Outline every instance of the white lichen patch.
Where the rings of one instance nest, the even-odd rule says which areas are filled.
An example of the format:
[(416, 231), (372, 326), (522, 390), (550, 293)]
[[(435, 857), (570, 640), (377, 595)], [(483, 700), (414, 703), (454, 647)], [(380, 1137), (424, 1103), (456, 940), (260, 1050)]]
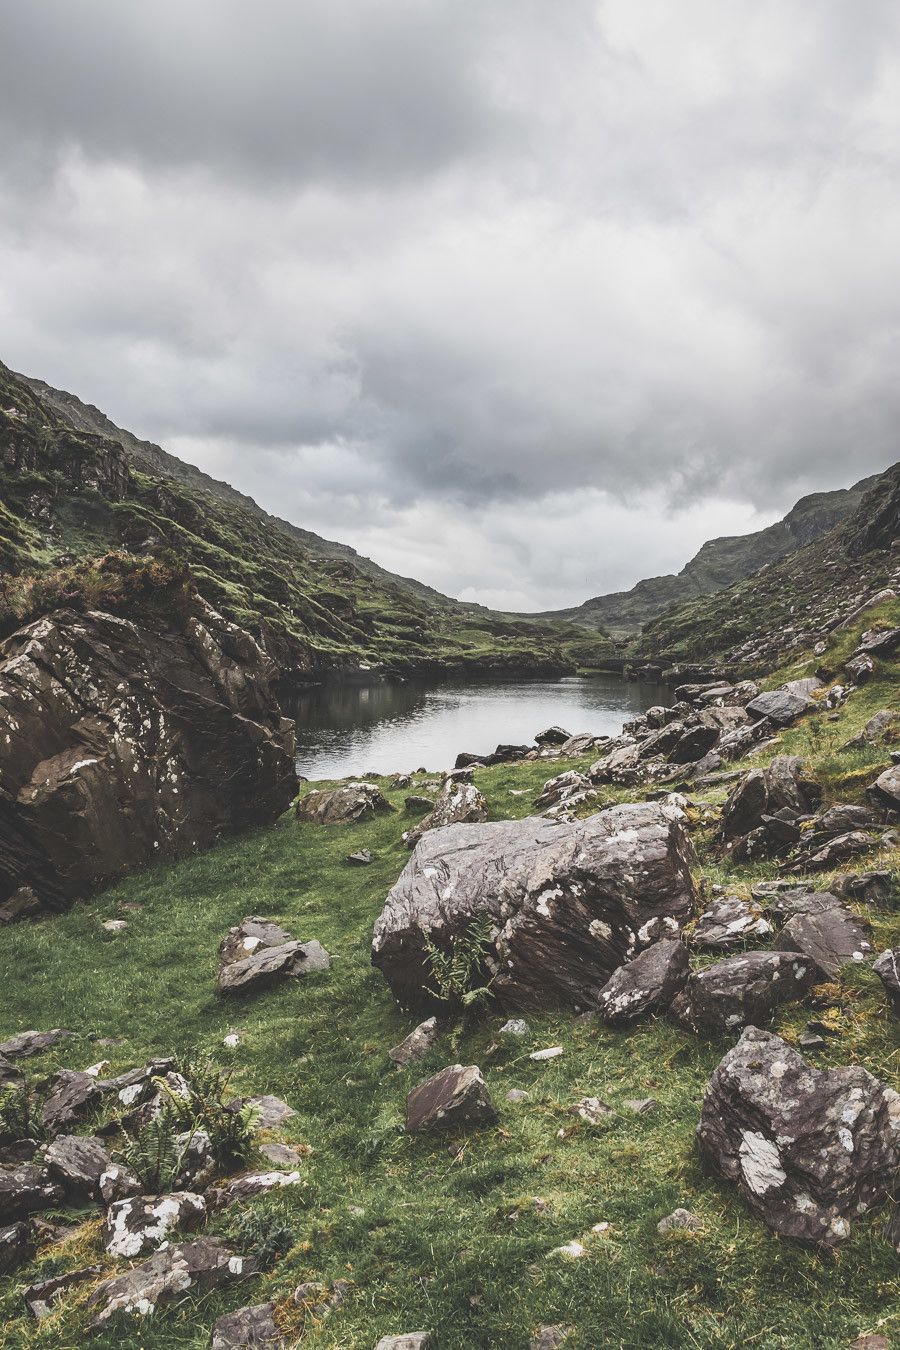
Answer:
[(775, 1143), (756, 1131), (742, 1131), (742, 1142), (739, 1149), (740, 1164), (745, 1181), (754, 1194), (762, 1195), (783, 1185), (786, 1179), (786, 1173), (781, 1165), (781, 1156)]

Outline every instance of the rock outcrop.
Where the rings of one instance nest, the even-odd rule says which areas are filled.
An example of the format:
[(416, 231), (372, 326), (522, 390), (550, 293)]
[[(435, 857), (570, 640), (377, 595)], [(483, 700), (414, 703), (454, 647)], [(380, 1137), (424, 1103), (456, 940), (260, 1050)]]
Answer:
[(783, 1236), (829, 1247), (840, 1245), (850, 1233), (851, 1220), (884, 1201), (892, 1189), (900, 1159), (900, 1096), (858, 1065), (818, 1072), (776, 1035), (750, 1026), (715, 1070), (706, 1093), (697, 1136), (702, 1155), (719, 1175), (736, 1183), (749, 1206), (772, 1229)]
[(677, 934), (690, 915), (695, 894), (691, 871), (695, 858), (682, 812), (668, 805), (648, 803), (612, 807), (582, 820), (560, 824), (540, 818), (447, 828), (427, 832), (389, 895), (373, 932), (372, 960), (384, 974), (398, 1002), (405, 1008), (431, 1008), (429, 941), (448, 951), (481, 918), (491, 921), (483, 962), (498, 1007), (512, 1010), (547, 1007), (595, 1007), (598, 994), (615, 969), (660, 938)]
[(685, 1029), (700, 1033), (718, 1034), (751, 1024), (769, 1022), (780, 1004), (800, 998), (813, 983), (814, 969), (811, 961), (782, 952), (745, 952), (693, 973), (671, 1005), (670, 1016)]
[(292, 724), (278, 714), (272, 689), (273, 666), (251, 637), (195, 597), (159, 613), (148, 604), (139, 623), (107, 613), (59, 610), (13, 634), (0, 648), (0, 743), (5, 744), (0, 774), (0, 902), (27, 883), (45, 906), (60, 908), (137, 865), (178, 857), (211, 844), (221, 832), (273, 820), (290, 801), (295, 785)]

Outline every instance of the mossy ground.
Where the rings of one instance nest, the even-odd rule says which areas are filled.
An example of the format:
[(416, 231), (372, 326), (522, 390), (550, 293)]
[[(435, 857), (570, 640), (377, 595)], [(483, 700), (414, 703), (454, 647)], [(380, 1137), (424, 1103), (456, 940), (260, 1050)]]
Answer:
[[(140, 1324), (126, 1321), (95, 1342), (99, 1350), (201, 1350), (215, 1318), (231, 1308), (272, 1298), (303, 1347), (373, 1347), (380, 1336), (420, 1328), (433, 1330), (437, 1350), (520, 1349), (540, 1324), (571, 1325), (573, 1347), (839, 1350), (864, 1331), (878, 1330), (900, 1347), (900, 1282), (896, 1254), (882, 1238), (880, 1216), (860, 1220), (842, 1251), (828, 1256), (780, 1241), (752, 1218), (734, 1191), (704, 1174), (693, 1142), (706, 1082), (730, 1042), (698, 1040), (658, 1018), (626, 1033), (568, 1015), (529, 1016), (531, 1035), (523, 1044), (497, 1046), (501, 1014), (491, 1010), (408, 1072), (393, 1070), (386, 1051), (411, 1029), (368, 959), (372, 922), (409, 855), (400, 841), (404, 794), (382, 782), (397, 812), (357, 826), (322, 828), (289, 821), (221, 844), (208, 854), (131, 878), (64, 916), (0, 933), (4, 978), (0, 1033), (65, 1024), (79, 1036), (29, 1065), (35, 1074), (109, 1057), (114, 1072), (159, 1054), (211, 1052), (234, 1067), (234, 1091), (275, 1093), (298, 1108), (283, 1137), (309, 1145), (302, 1186), (252, 1204), (286, 1217), (295, 1244), (270, 1273), (220, 1294), (184, 1299)], [(332, 972), (238, 1001), (223, 1001), (214, 990), (217, 945), (226, 928), (252, 913), (274, 917), (302, 938), (317, 937), (335, 957)], [(862, 800), (864, 785), (887, 757), (883, 747), (841, 755), (837, 749), (878, 708), (896, 701), (895, 667), (879, 665), (876, 682), (853, 694), (835, 721), (809, 716), (783, 736), (781, 749), (810, 754), (830, 800)], [(87, 1286), (68, 1296), (54, 1316), (38, 1326), (23, 1313), (20, 1290), (35, 1277), (104, 1259), (94, 1215), (66, 1246), (42, 1250), (37, 1263), (0, 1282), (0, 1344), (18, 1350), (66, 1350), (83, 1345)], [(451, 1153), (444, 1140), (407, 1137), (401, 1131), (405, 1094), (417, 1080), (452, 1061), (481, 1064), (500, 1113), (500, 1128), (465, 1136)], [(880, 984), (867, 970), (853, 969), (835, 989), (827, 1017), (839, 1032), (813, 1060), (820, 1067), (858, 1061), (897, 1088), (900, 1047)], [(570, 764), (524, 764), (477, 771), (494, 819), (525, 815), (545, 778)], [(695, 835), (706, 885), (724, 882), (737, 889), (777, 870), (774, 864), (733, 867), (717, 852), (711, 829), (698, 825)], [(348, 1280), (346, 1301), (329, 1313), (289, 1302), (298, 1282)], [(597, 1128), (576, 1120), (566, 1109), (583, 1096), (600, 1096), (617, 1114)], [(700, 1233), (657, 1234), (658, 1220), (680, 1204), (702, 1216)], [(898, 917), (890, 912), (876, 919), (877, 947), (900, 942)], [(780, 1014), (775, 1029), (793, 1040), (810, 1014), (793, 1007)], [(365, 845), (377, 855), (369, 868), (349, 868), (343, 857)], [(634, 1116), (623, 1102), (651, 1095), (660, 1104), (652, 1115)], [(587, 1255), (573, 1262), (550, 1253), (573, 1239), (583, 1240)], [(864, 865), (900, 869), (900, 853), (881, 850)], [(561, 1044), (561, 1057), (535, 1064), (531, 1049)], [(127, 919), (127, 930), (114, 935), (100, 927), (111, 916)], [(511, 1087), (531, 1093), (524, 1105), (506, 1102)], [(228, 1234), (235, 1217), (225, 1214), (210, 1229)], [(221, 1042), (234, 1029), (241, 1045), (230, 1053)], [(632, 790), (604, 793), (606, 800), (641, 796)], [(117, 1046), (99, 1047), (99, 1037), (121, 1037)], [(698, 795), (719, 802), (723, 789)]]

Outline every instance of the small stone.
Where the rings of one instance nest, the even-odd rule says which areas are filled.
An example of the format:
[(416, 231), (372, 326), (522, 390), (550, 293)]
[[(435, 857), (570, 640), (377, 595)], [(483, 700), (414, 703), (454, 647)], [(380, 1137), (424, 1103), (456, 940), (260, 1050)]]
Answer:
[(388, 1051), (389, 1057), (398, 1068), (404, 1068), (426, 1056), (437, 1041), (439, 1034), (437, 1018), (433, 1016), (418, 1025), (399, 1044)]
[(499, 1035), (516, 1038), (523, 1038), (528, 1036), (530, 1032), (530, 1028), (528, 1024), (525, 1020), (518, 1018), (510, 1018), (499, 1030)]
[(34, 1254), (36, 1243), (31, 1225), (25, 1221), (0, 1226), (0, 1275), (7, 1274), (30, 1259)]
[(243, 1201), (276, 1189), (280, 1189), (300, 1184), (302, 1180), (301, 1173), (295, 1169), (288, 1172), (278, 1171), (250, 1174), (228, 1179), (207, 1191), (207, 1200), (211, 1210), (219, 1210), (239, 1201)]
[(826, 1043), (825, 1039), (820, 1035), (814, 1033), (804, 1032), (798, 1038), (798, 1045), (802, 1050), (820, 1049), (825, 1047)]
[(118, 933), (127, 929), (128, 925), (127, 921), (120, 919), (107, 919), (102, 922), (101, 927), (108, 932), (113, 933)]
[(43, 1032), (31, 1030), (20, 1033), (0, 1044), (0, 1056), (10, 1060), (22, 1057), (29, 1057), (47, 1050), (61, 1041), (73, 1036), (74, 1032), (61, 1028), (56, 1028)]
[(258, 1305), (244, 1307), (221, 1317), (213, 1324), (211, 1350), (238, 1350), (242, 1347), (279, 1347), (286, 1345), (285, 1339), (276, 1325), (274, 1317), (275, 1303), (268, 1302)]
[(257, 1108), (259, 1113), (257, 1123), (259, 1129), (275, 1129), (287, 1120), (296, 1116), (297, 1111), (279, 1098), (269, 1095), (243, 1097), (240, 1101), (241, 1105), (249, 1104)]
[(240, 1035), (238, 1033), (232, 1032), (226, 1035), (223, 1039), (223, 1046), (230, 1049), (235, 1049), (240, 1045), (241, 1041)]
[(8, 1224), (24, 1219), (32, 1213), (58, 1205), (63, 1201), (63, 1189), (52, 1179), (44, 1168), (28, 1163), (16, 1164), (0, 1164), (0, 1223)]
[(98, 1079), (110, 1066), (110, 1061), (106, 1058), (87, 1067), (84, 1072), (90, 1076)]
[(563, 1054), (563, 1046), (553, 1046), (547, 1048), (535, 1051), (529, 1055), (529, 1059), (540, 1062), (550, 1060)]
[(432, 1130), (446, 1130), (458, 1128), (496, 1125), (497, 1115), (480, 1069), (476, 1066), (451, 1065), (424, 1081), (409, 1093), (406, 1105), (406, 1129), (410, 1133)]
[(572, 1328), (556, 1325), (540, 1327), (530, 1341), (529, 1350), (557, 1350), (572, 1336)]
[(650, 1114), (658, 1109), (658, 1102), (655, 1098), (649, 1097), (640, 1099), (625, 1099), (623, 1105), (629, 1110), (638, 1115)]
[(860, 1335), (851, 1344), (848, 1350), (891, 1350), (890, 1343), (887, 1337), (879, 1334), (869, 1334)]
[(345, 861), (347, 865), (357, 867), (370, 865), (374, 860), (374, 855), (367, 847), (346, 856)]
[(261, 1145), (259, 1152), (269, 1161), (280, 1168), (295, 1169), (301, 1165), (304, 1156), (299, 1149), (283, 1143), (276, 1142)]
[(88, 1074), (62, 1068), (51, 1079), (51, 1091), (43, 1106), (42, 1113), (43, 1124), (50, 1134), (61, 1132), (90, 1112), (99, 1102), (103, 1091), (95, 1078)]
[(582, 1258), (586, 1255), (586, 1250), (583, 1244), (577, 1240), (573, 1240), (568, 1243), (562, 1245), (552, 1250), (549, 1255), (568, 1260), (576, 1260)]
[(568, 1109), (570, 1114), (574, 1114), (583, 1121), (595, 1125), (615, 1115), (615, 1111), (608, 1105), (595, 1097), (585, 1097)]
[(531, 1099), (531, 1093), (520, 1089), (510, 1089), (506, 1094), (506, 1100), (513, 1104), (520, 1104)]
[(657, 1231), (662, 1235), (674, 1230), (699, 1231), (703, 1228), (703, 1221), (696, 1215), (686, 1209), (679, 1207), (658, 1222)]
[(397, 1336), (389, 1336), (381, 1338), (377, 1344), (375, 1350), (424, 1350), (432, 1344), (430, 1333), (418, 1331)]

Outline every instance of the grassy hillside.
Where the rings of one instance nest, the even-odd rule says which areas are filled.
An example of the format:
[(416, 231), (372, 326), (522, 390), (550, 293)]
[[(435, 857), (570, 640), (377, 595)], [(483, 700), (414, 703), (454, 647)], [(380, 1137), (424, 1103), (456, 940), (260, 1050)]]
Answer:
[(799, 500), (783, 519), (764, 529), (746, 535), (717, 538), (706, 542), (679, 573), (640, 580), (631, 590), (591, 598), (579, 606), (538, 616), (589, 625), (617, 636), (635, 634), (652, 619), (671, 606), (682, 605), (717, 592), (754, 574), (761, 568), (791, 554), (832, 529), (855, 510), (878, 477), (864, 479), (847, 489), (811, 494)]
[(270, 517), (250, 500), (157, 450), (114, 428), (93, 408), (61, 416), (58, 397), (47, 402), (39, 383), (28, 384), (0, 364), (0, 634), (35, 612), (35, 597), (79, 593), (96, 560), (111, 551), (186, 567), (200, 594), (229, 617), (260, 636), (288, 678), (373, 669), (420, 674), (506, 670), (546, 672), (600, 664), (612, 648), (601, 635), (566, 624), (525, 620), (464, 605), (390, 574), (352, 552)]
[[(531, 1035), (513, 1048), (497, 1045), (500, 1017), (490, 1011), (407, 1073), (393, 1070), (385, 1052), (411, 1029), (368, 959), (372, 924), (405, 861), (403, 796), (382, 782), (398, 813), (350, 828), (303, 826), (289, 820), (174, 867), (138, 875), (59, 919), (0, 931), (0, 962), (19, 973), (0, 1006), (0, 1036), (66, 1022), (80, 1037), (32, 1063), (36, 1073), (110, 1057), (113, 1072), (166, 1052), (207, 1050), (234, 1067), (234, 1091), (278, 1093), (299, 1110), (284, 1135), (309, 1147), (303, 1186), (252, 1202), (254, 1212), (278, 1214), (294, 1235), (291, 1247), (269, 1273), (223, 1294), (185, 1299), (137, 1327), (130, 1322), (95, 1342), (99, 1350), (205, 1350), (215, 1316), (246, 1303), (275, 1299), (283, 1324), (313, 1350), (370, 1350), (382, 1334), (433, 1328), (437, 1350), (524, 1350), (539, 1324), (574, 1326), (571, 1350), (738, 1350), (844, 1350), (862, 1331), (878, 1331), (900, 1346), (897, 1257), (880, 1236), (881, 1216), (862, 1218), (838, 1255), (820, 1254), (777, 1239), (752, 1218), (733, 1190), (703, 1174), (693, 1140), (705, 1085), (729, 1041), (704, 1042), (657, 1018), (628, 1033), (566, 1015), (529, 1016)], [(247, 913), (272, 916), (303, 938), (318, 937), (336, 958), (331, 974), (226, 1005), (213, 994), (216, 948), (225, 930)], [(879, 661), (874, 681), (851, 696), (832, 721), (809, 715), (782, 736), (779, 750), (809, 755), (829, 801), (857, 801), (887, 753), (882, 746), (839, 755), (837, 748), (896, 695), (897, 665)], [(480, 1064), (501, 1113), (500, 1128), (462, 1137), (460, 1149), (400, 1132), (405, 1094), (416, 1081), (452, 1061)], [(71, 1292), (52, 1316), (38, 1326), (23, 1314), (19, 1292), (36, 1274), (105, 1263), (96, 1222), (87, 1222), (64, 1245), (40, 1251), (37, 1267), (0, 1281), (3, 1347), (14, 1350), (73, 1350), (81, 1345), (88, 1285)], [(814, 1060), (821, 1067), (855, 1062), (897, 1087), (898, 1037), (880, 983), (867, 969), (852, 968), (831, 992), (828, 1018), (837, 1032)], [(522, 816), (548, 774), (570, 765), (525, 764), (476, 771), (494, 818)], [(694, 831), (705, 886), (723, 882), (739, 893), (777, 867), (724, 862), (701, 812), (693, 811)], [(329, 1313), (291, 1303), (298, 1282), (350, 1282), (345, 1302)], [(584, 1095), (599, 1096), (617, 1112), (597, 1128), (575, 1121), (566, 1108)], [(678, 1205), (702, 1217), (703, 1231), (657, 1234), (656, 1223)], [(874, 915), (877, 949), (900, 942), (898, 915)], [(775, 1030), (794, 1041), (810, 1013), (789, 1007), (779, 1014)], [(824, 660), (836, 669), (863, 627), (836, 637)], [(346, 852), (365, 845), (377, 855), (372, 866), (357, 871), (342, 864)], [(867, 856), (866, 865), (900, 872), (900, 849)], [(660, 1105), (648, 1116), (633, 1116), (624, 1100), (651, 1095)], [(574, 1238), (584, 1240), (586, 1256), (570, 1262), (551, 1253)], [(529, 1061), (529, 1051), (558, 1043), (564, 1054), (546, 1064)], [(770, 681), (808, 669), (808, 652)], [(124, 917), (127, 929), (110, 935), (100, 923)], [(213, 1231), (231, 1233), (234, 1215), (215, 1219)], [(531, 1094), (518, 1106), (505, 1100), (511, 1087)], [(232, 1029), (242, 1038), (236, 1051), (221, 1044)], [(714, 809), (725, 795), (721, 788), (704, 795)], [(609, 801), (643, 793), (608, 790)]]

